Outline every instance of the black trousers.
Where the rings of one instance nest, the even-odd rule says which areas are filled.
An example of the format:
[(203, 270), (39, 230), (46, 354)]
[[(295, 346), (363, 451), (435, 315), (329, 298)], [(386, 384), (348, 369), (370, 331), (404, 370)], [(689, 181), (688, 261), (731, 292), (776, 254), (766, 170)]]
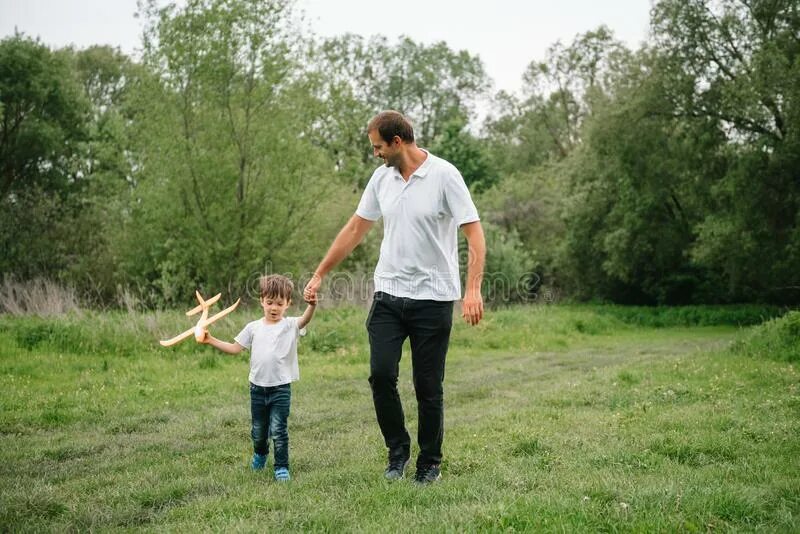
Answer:
[(377, 291), (367, 321), (370, 346), (370, 383), (378, 422), (391, 458), (408, 457), (410, 450), (410, 438), (405, 426), (404, 414), (397, 387), (402, 346), (406, 338), (410, 338), (412, 357), (413, 380), (418, 406), (418, 442), (420, 450), (417, 466), (441, 463), (442, 458), (443, 424), (443, 385), (446, 355), (452, 323), (453, 301), (444, 302), (397, 297)]

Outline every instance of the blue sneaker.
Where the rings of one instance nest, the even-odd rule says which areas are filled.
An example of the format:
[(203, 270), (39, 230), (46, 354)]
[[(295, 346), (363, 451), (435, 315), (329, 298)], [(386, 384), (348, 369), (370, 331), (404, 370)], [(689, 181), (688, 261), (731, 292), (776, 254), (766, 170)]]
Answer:
[(251, 465), (252, 470), (257, 471), (263, 470), (266, 464), (267, 459), (267, 455), (262, 455), (254, 453), (252, 460)]
[(290, 474), (288, 468), (284, 467), (279, 467), (274, 470), (274, 476), (276, 481), (284, 482), (291, 480)]

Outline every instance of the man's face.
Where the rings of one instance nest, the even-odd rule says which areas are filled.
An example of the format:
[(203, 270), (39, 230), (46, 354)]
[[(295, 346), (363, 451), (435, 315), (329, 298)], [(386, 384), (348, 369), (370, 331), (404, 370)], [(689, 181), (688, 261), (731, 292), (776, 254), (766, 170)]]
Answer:
[(279, 297), (261, 297), (261, 303), (267, 322), (272, 323), (279, 322), (283, 317), (291, 302), (290, 300)]
[(368, 131), (368, 136), (372, 145), (374, 156), (383, 159), (385, 164), (390, 167), (397, 167), (399, 162), (400, 148), (400, 138), (395, 136), (389, 144), (384, 140), (376, 130)]

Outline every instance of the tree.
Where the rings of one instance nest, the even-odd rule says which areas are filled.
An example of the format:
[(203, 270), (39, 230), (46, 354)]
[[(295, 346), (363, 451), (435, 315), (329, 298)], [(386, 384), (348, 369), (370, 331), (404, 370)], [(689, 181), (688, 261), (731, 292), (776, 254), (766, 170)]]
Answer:
[(326, 40), (320, 47), (320, 69), (332, 83), (340, 87), (347, 86), (356, 101), (365, 104), (370, 116), (384, 109), (395, 109), (411, 117), (415, 125), (415, 135), (422, 146), (433, 144), (449, 122), (466, 123), (473, 115), (475, 103), (488, 91), (489, 81), (481, 60), (465, 51), (453, 51), (443, 41), (426, 46), (403, 36), (396, 44), (387, 43), (383, 37), (374, 37), (368, 40), (353, 34)]
[(573, 295), (583, 298), (598, 298), (633, 304), (683, 304), (724, 299), (716, 291), (714, 277), (691, 262), (687, 252), (694, 241), (693, 229), (705, 212), (708, 180), (719, 171), (721, 160), (713, 155), (724, 139), (704, 124), (689, 125), (653, 112), (663, 107), (658, 77), (647, 63), (647, 55), (643, 54), (640, 70), (646, 73), (635, 90), (620, 94), (620, 99), (587, 121), (582, 146), (567, 158), (569, 182), (567, 199), (562, 214), (567, 226), (558, 263), (563, 283)]
[(307, 246), (326, 225), (320, 203), (336, 214), (336, 195), (327, 195), (327, 176), (333, 166), (322, 151), (310, 144), (315, 105), (296, 60), (298, 45), (288, 27), (288, 2), (243, 0), (191, 0), (181, 8), (173, 4), (161, 9), (151, 4), (145, 14), (148, 22), (143, 61), (155, 76), (142, 85), (135, 103), (135, 141), (138, 147), (135, 194), (125, 226), (127, 240), (122, 244), (124, 270), (168, 302), (187, 297), (195, 286), (239, 292), (258, 274), (270, 269), (283, 272), (307, 265), (316, 248)]
[[(513, 160), (529, 164), (539, 164), (548, 156), (564, 158), (581, 142), (581, 127), (585, 119), (592, 114), (594, 108), (612, 96), (620, 78), (630, 60), (630, 52), (602, 25), (596, 30), (577, 35), (567, 48), (558, 42), (548, 48), (544, 61), (532, 61), (524, 73), (524, 96), (521, 101), (515, 97), (502, 93), (497, 98), (499, 113), (488, 118), (487, 125), (490, 137), (499, 140), (504, 161)], [(512, 154), (504, 153), (509, 144), (514, 148)], [(523, 167), (510, 169), (515, 172)]]
[(795, 302), (798, 297), (798, 195), (795, 103), (797, 99), (797, 5), (786, 3), (668, 1), (654, 6), (654, 47), (644, 50), (625, 75), (616, 79), (606, 105), (597, 106), (582, 130), (581, 147), (564, 161), (574, 160), (564, 218), (568, 225), (557, 263), (564, 284), (578, 297), (611, 299), (620, 302), (676, 304), (692, 302), (776, 301)]
[(466, 124), (461, 121), (453, 121), (446, 125), (441, 135), (437, 138), (435, 143), (430, 147), (433, 153), (449, 161), (459, 169), (467, 185), (474, 191), (479, 193), (492, 186), (497, 180), (497, 174), (490, 169), (483, 144), (467, 130)]
[(0, 159), (2, 166), (0, 177), (0, 195), (5, 198), (9, 193), (21, 191), (35, 184), (50, 189), (64, 189), (70, 182), (70, 157), (75, 150), (75, 144), (86, 136), (82, 128), (88, 103), (81, 96), (80, 89), (65, 60), (37, 42), (18, 34), (0, 41), (0, 101), (2, 105), (2, 129), (0, 140)]
[(655, 4), (653, 12), (654, 38), (664, 54), (664, 65), (671, 78), (666, 95), (673, 114), (688, 123), (709, 123), (726, 138), (720, 150), (726, 157), (726, 170), (709, 186), (709, 210), (695, 229), (698, 238), (690, 253), (698, 264), (721, 273), (726, 279), (729, 298), (792, 301), (800, 300), (800, 265), (798, 205), (800, 201), (800, 148), (798, 104), (800, 100), (800, 8), (796, 2), (785, 0), (770, 1), (724, 0), (720, 2), (667, 0)]
[(51, 51), (41, 43), (17, 34), (0, 41), (0, 111), (3, 117), (0, 132), (0, 247), (4, 252), (0, 261), (0, 271), (25, 279), (37, 276), (57, 276), (67, 263), (67, 255), (79, 239), (70, 226), (80, 214), (80, 198), (85, 182), (77, 170), (81, 144), (87, 137), (85, 126), (89, 107), (65, 54)]
[(89, 111), (85, 120), (86, 138), (79, 146), (79, 156), (76, 160), (76, 174), (80, 175), (85, 185), (81, 197), (81, 216), (75, 230), (85, 237), (82, 246), (70, 250), (68, 266), (61, 275), (77, 286), (91, 292), (92, 298), (108, 303), (116, 296), (116, 286), (122, 282), (116, 261), (115, 243), (120, 239), (121, 223), (127, 208), (127, 201), (134, 187), (135, 148), (131, 138), (131, 122), (133, 118), (130, 101), (141, 82), (147, 75), (143, 68), (118, 50), (107, 46), (92, 46), (84, 50), (62, 50), (68, 57), (73, 71), (89, 104)]
[(509, 232), (516, 232), (523, 244), (531, 251), (532, 261), (540, 278), (550, 285), (559, 277), (567, 284), (573, 280), (570, 269), (572, 253), (578, 254), (578, 249), (572, 249), (559, 260), (559, 251), (568, 229), (576, 223), (565, 214), (565, 198), (569, 196), (571, 183), (585, 161), (579, 151), (584, 141), (587, 122), (614, 98), (629, 70), (632, 56), (613, 36), (607, 28), (602, 28), (578, 35), (568, 47), (558, 43), (550, 47), (544, 60), (532, 62), (525, 73), (525, 92), (522, 98), (502, 92), (495, 97), (495, 109), (486, 122), (486, 139), (489, 167), (501, 177), (497, 184), (486, 192), (481, 201), (487, 206), (487, 218)]

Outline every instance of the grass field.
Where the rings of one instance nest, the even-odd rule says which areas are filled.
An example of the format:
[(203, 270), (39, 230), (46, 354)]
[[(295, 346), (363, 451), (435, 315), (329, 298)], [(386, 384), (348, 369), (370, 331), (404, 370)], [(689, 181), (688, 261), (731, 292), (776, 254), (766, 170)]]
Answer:
[[(281, 485), (271, 480), (270, 472), (251, 473), (246, 356), (232, 357), (189, 342), (164, 350), (155, 342), (189, 327), (179, 312), (129, 315), (88, 313), (48, 319), (0, 316), (0, 531), (168, 530), (315, 531), (687, 531), (800, 532), (800, 376), (795, 348), (800, 320), (777, 320), (764, 327), (746, 327), (778, 313), (771, 309), (743, 308), (649, 310), (598, 306), (531, 306), (492, 311), (476, 329), (458, 323), (453, 333), (445, 383), (446, 433), (442, 483), (420, 489), (407, 480), (392, 484), (382, 481), (385, 453), (374, 417), (367, 378), (368, 362), (363, 309), (321, 310), (301, 344), (301, 380), (294, 385), (290, 430), (293, 482)], [(403, 356), (400, 385), (411, 432), (415, 435), (416, 421), (409, 358)], [(231, 315), (213, 332), (230, 339), (255, 312)], [(786, 339), (774, 345), (777, 331)]]

